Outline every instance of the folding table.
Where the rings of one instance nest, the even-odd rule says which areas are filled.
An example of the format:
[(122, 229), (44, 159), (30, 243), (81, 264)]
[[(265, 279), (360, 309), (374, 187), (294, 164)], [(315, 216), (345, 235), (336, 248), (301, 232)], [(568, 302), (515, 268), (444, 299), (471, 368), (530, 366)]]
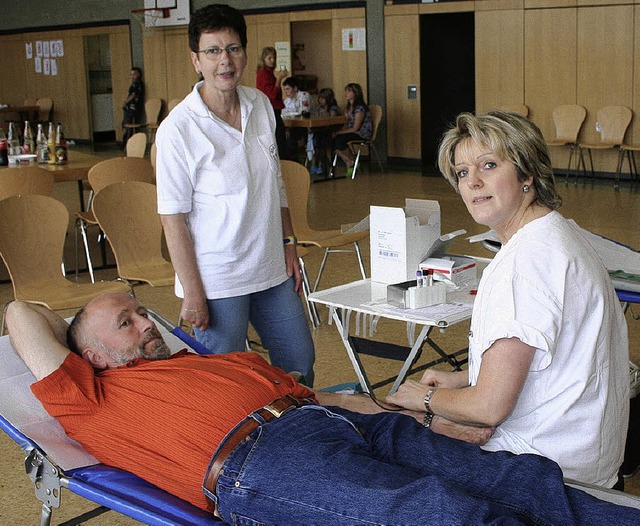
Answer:
[[(366, 279), (312, 293), (309, 297), (310, 301), (328, 306), (330, 310), (329, 317), (335, 323), (361, 386), (364, 391), (370, 393), (376, 388), (394, 381), (390, 393), (395, 392), (404, 380), (426, 342), (441, 358), (413, 370), (412, 373), (440, 363), (447, 363), (456, 371), (468, 360), (458, 357), (466, 355), (468, 348), (447, 352), (437, 345), (430, 336), (432, 330), (436, 327), (443, 330), (452, 325), (470, 319), (474, 297), (469, 289), (447, 293), (447, 303), (415, 310), (396, 308), (386, 304), (386, 284), (374, 282)], [(384, 318), (407, 322), (407, 335), (411, 347), (397, 376), (372, 386), (368, 379), (358, 353), (356, 341), (350, 335), (351, 315), (355, 314), (356, 336), (360, 334), (360, 327), (365, 335), (368, 322), (370, 326), (369, 336), (372, 336), (379, 319)], [(419, 335), (414, 340), (413, 335), (416, 326), (422, 326)]]

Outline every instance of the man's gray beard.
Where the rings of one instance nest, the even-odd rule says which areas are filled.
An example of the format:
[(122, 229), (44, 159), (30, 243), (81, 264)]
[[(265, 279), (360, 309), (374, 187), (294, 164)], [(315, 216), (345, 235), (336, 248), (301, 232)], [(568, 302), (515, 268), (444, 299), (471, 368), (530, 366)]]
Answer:
[[(171, 355), (171, 351), (159, 332), (152, 332), (140, 345), (134, 348), (130, 348), (120, 351), (102, 346), (105, 353), (119, 365), (124, 365), (130, 361), (139, 358), (149, 360), (163, 360), (168, 359)], [(145, 349), (148, 342), (155, 337), (159, 338), (154, 344), (150, 352)]]

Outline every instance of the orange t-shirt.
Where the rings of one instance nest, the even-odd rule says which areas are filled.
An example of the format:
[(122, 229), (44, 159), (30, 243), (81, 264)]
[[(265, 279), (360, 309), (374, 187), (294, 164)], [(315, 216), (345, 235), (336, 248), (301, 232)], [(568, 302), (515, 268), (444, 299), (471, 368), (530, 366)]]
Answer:
[(254, 353), (244, 352), (221, 355), (200, 355), (180, 351), (167, 360), (152, 361), (136, 359), (121, 367), (96, 373), (91, 365), (75, 354), (70, 353), (58, 370), (32, 385), (31, 389), (50, 414), (58, 419), (69, 436), (79, 442), (101, 462), (130, 472), (202, 509), (206, 509), (206, 502), (201, 487), (206, 468), (216, 448), (228, 432), (239, 422), (255, 410), (286, 394), (300, 398), (313, 397), (313, 392)]

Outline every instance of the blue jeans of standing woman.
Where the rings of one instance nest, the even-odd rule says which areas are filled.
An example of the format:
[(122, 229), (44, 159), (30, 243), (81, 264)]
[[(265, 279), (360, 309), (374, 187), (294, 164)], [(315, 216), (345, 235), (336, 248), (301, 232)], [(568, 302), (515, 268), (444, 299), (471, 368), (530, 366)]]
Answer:
[(280, 368), (287, 372), (298, 371), (303, 374), (309, 386), (313, 385), (314, 376), (313, 367), (315, 356), (314, 346), (301, 298), (294, 291), (294, 279), (290, 278), (281, 284), (266, 290), (246, 295), (220, 299), (208, 300), (209, 316), (209, 327), (204, 332), (194, 328), (196, 339), (215, 354), (244, 351), (249, 321), (260, 337), (263, 347), (268, 350), (271, 364)]
[[(389, 525), (519, 525), (524, 524), (564, 526), (593, 524), (640, 525), (640, 510), (624, 507), (601, 501), (579, 490), (564, 486), (561, 471), (556, 463), (538, 455), (485, 452), (477, 446), (432, 433), (410, 417), (396, 413), (361, 415), (337, 408), (303, 406), (259, 427), (237, 446), (227, 458), (218, 478), (216, 503), (218, 511), (227, 523), (247, 525), (314, 525), (318, 526)], [(248, 417), (263, 422), (256, 414)]]

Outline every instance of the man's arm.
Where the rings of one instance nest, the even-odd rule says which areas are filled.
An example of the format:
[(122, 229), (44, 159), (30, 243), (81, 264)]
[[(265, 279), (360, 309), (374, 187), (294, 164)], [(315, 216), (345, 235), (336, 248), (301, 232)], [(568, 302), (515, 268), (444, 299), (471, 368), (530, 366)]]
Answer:
[(70, 352), (66, 345), (67, 322), (45, 307), (18, 301), (14, 301), (7, 308), (6, 317), (12, 346), (38, 380), (42, 379), (58, 369)]
[[(398, 407), (380, 401), (374, 402), (368, 394), (344, 394), (316, 391), (315, 395), (320, 405), (337, 406), (356, 412), (367, 414), (372, 414), (391, 411), (398, 412), (410, 416), (419, 422), (423, 423), (425, 412), (409, 410), (405, 409), (398, 411)], [(442, 417), (435, 416), (431, 428), (433, 432), (478, 445), (484, 445), (494, 432), (494, 428), (470, 426), (449, 421)]]

